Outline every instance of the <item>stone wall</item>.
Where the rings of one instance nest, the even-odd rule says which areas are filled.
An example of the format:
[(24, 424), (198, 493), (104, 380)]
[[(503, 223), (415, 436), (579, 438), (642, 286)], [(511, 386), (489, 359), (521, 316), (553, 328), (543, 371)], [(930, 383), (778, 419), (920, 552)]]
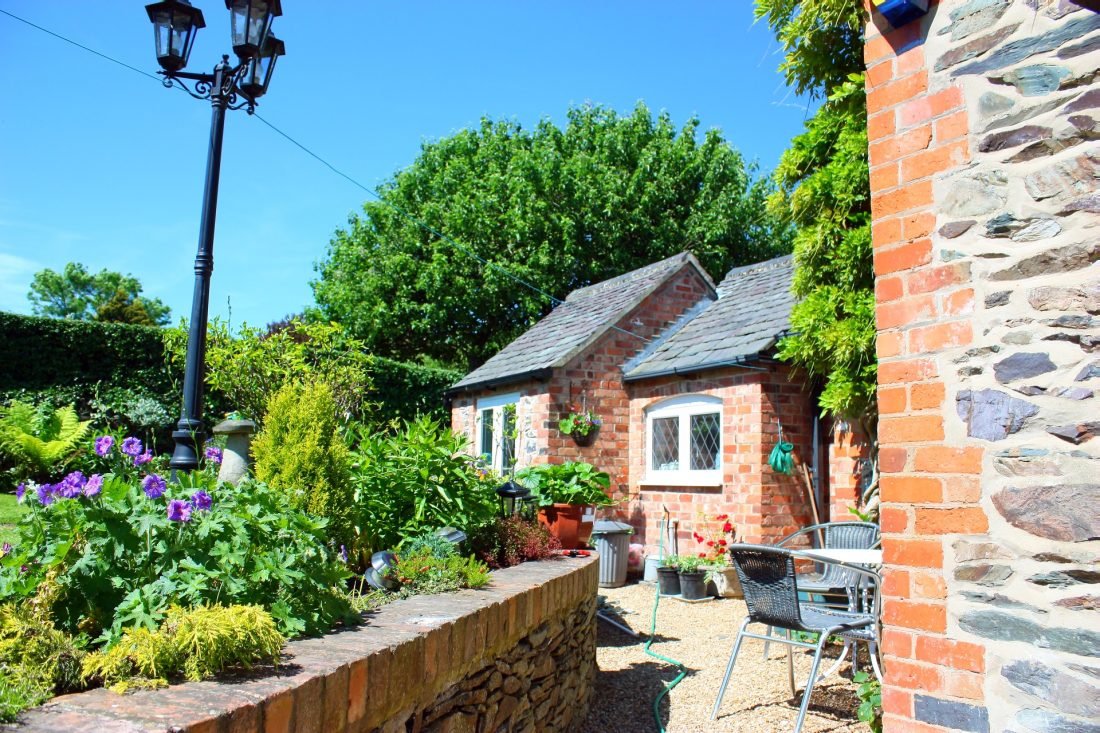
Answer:
[(1095, 731), (1100, 713), (1100, 625), (1097, 620), (1100, 514), (1100, 422), (1095, 393), (1100, 383), (1100, 216), (1100, 124), (1100, 15), (1065, 0), (943, 0), (921, 19), (894, 31), (873, 15), (865, 42), (878, 329), (882, 519), (886, 562), (883, 646), (887, 671), (883, 697), (886, 731)]
[(596, 601), (599, 561), (594, 557), (528, 563), (494, 573), (491, 585), (483, 590), (414, 598), (393, 603), (369, 615), (363, 627), (318, 638), (291, 642), (279, 671), (244, 678), (185, 684), (121, 696), (102, 689), (61, 697), (29, 713), (21, 729), (33, 733), (453, 733), (574, 731), (586, 717), (596, 670)]

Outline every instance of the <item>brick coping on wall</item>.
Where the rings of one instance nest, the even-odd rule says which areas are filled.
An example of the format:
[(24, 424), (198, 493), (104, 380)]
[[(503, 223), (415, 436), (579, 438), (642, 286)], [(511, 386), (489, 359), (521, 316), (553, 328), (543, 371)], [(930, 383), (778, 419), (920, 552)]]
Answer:
[(152, 733), (232, 733), (245, 732), (284, 733), (314, 731), (369, 731), (383, 727), (391, 719), (405, 720), (412, 711), (434, 701), (441, 693), (502, 655), (545, 623), (597, 597), (597, 555), (586, 558), (565, 558), (529, 563), (494, 572), (487, 588), (396, 601), (368, 614), (363, 626), (315, 638), (288, 642), (279, 671), (263, 675), (176, 685), (166, 689), (121, 695), (102, 689), (58, 697), (26, 715), (22, 724), (12, 729), (42, 733)]

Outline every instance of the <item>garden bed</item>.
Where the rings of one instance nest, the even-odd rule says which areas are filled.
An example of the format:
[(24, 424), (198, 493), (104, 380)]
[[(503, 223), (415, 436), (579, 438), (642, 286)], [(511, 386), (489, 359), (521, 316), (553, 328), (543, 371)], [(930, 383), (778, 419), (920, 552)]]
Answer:
[(46, 733), (217, 732), (394, 731), (495, 730), (506, 723), (520, 731), (537, 719), (539, 727), (562, 731), (574, 730), (585, 717), (596, 669), (595, 613), (598, 572), (596, 556), (528, 563), (494, 572), (489, 587), (397, 601), (368, 614), (362, 627), (288, 643), (280, 668), (241, 677), (175, 685), (167, 689), (119, 695), (104, 689), (59, 697), (27, 713), (18, 729)]

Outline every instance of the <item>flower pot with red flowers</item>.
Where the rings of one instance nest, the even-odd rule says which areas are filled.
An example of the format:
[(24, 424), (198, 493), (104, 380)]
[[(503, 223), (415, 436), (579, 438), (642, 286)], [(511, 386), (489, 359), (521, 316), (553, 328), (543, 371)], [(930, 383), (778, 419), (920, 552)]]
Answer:
[(576, 412), (571, 412), (559, 420), (558, 428), (561, 433), (571, 436), (575, 444), (582, 447), (591, 446), (597, 438), (602, 421), (594, 412), (587, 410)]
[(736, 541), (736, 531), (727, 514), (706, 515), (700, 514), (696, 520), (693, 537), (700, 546), (699, 556), (705, 565), (707, 585), (713, 586), (714, 594), (720, 597), (739, 598), (743, 597), (739, 579), (729, 560), (727, 548)]
[(516, 473), (515, 480), (528, 487), (539, 507), (539, 520), (561, 543), (563, 549), (577, 549), (587, 546), (593, 528), (596, 507), (614, 505), (606, 492), (610, 485), (610, 476), (585, 462), (567, 462), (562, 464), (545, 464), (528, 467)]

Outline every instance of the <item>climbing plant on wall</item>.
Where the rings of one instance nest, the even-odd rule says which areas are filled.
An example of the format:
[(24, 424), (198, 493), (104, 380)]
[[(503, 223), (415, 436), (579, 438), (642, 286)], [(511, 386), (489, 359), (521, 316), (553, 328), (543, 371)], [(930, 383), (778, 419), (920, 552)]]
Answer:
[(778, 189), (769, 199), (769, 212), (787, 216), (797, 228), (794, 243), (796, 270), (793, 288), (799, 300), (792, 313), (792, 335), (780, 343), (780, 357), (804, 368), (822, 387), (818, 405), (825, 414), (860, 423), (872, 441), (871, 478), (865, 486), (865, 510), (874, 510), (877, 464), (874, 439), (877, 420), (874, 275), (872, 258), (866, 98), (864, 88), (862, 52), (863, 4), (858, 0), (756, 0), (756, 16), (769, 24), (786, 53), (780, 68), (798, 92), (825, 99), (783, 156), (774, 176)]

